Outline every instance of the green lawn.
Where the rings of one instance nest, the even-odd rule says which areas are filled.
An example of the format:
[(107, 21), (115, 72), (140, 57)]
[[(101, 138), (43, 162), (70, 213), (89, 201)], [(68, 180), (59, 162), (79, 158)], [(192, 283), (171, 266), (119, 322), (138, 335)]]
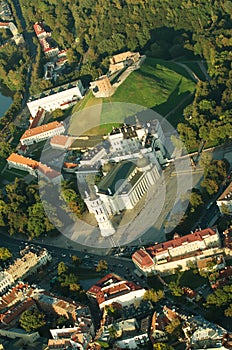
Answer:
[(73, 109), (76, 111), (98, 104), (102, 104), (101, 119), (101, 123), (123, 122), (125, 118), (133, 115), (147, 108), (150, 108), (164, 116), (178, 106), (178, 111), (173, 113), (168, 119), (175, 127), (176, 121), (181, 119), (183, 109), (186, 105), (186, 101), (181, 108), (182, 102), (186, 100), (195, 89), (195, 84), (185, 69), (176, 64), (177, 63), (157, 59), (147, 58), (145, 62), (140, 69), (131, 73), (123, 83), (118, 88), (113, 96), (109, 98), (97, 99), (89, 94)]

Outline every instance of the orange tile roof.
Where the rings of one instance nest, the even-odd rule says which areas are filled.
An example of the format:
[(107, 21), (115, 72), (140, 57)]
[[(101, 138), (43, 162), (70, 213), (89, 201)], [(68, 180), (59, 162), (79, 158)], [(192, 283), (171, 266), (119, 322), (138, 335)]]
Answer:
[(24, 139), (38, 135), (51, 130), (58, 128), (63, 126), (63, 124), (59, 122), (55, 121), (50, 123), (36, 127), (35, 128), (26, 130), (22, 136), (21, 139)]
[(52, 179), (58, 176), (60, 176), (61, 173), (53, 169), (46, 165), (34, 160), (30, 158), (25, 157), (16, 153), (12, 153), (7, 159), (7, 161), (16, 163), (28, 166), (29, 167), (36, 170), (36, 169), (42, 174)]
[(36, 169), (38, 166), (38, 162), (30, 158), (26, 157), (23, 156), (16, 153), (12, 153), (7, 159), (7, 161), (21, 164), (26, 165), (34, 169)]

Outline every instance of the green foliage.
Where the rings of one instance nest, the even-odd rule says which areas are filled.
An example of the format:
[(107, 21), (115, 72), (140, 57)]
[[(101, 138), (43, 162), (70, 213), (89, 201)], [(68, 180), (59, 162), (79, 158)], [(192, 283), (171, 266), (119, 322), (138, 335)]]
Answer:
[(168, 286), (169, 288), (169, 289), (174, 296), (182, 296), (184, 293), (178, 282), (173, 281), (171, 282), (170, 282)]
[(174, 350), (174, 348), (168, 344), (164, 343), (156, 343), (153, 345), (153, 349), (156, 350)]
[(0, 260), (4, 261), (9, 259), (12, 258), (12, 254), (9, 249), (8, 249), (5, 247), (0, 247)]
[(156, 303), (163, 298), (164, 298), (164, 292), (162, 290), (158, 290), (156, 291), (153, 289), (148, 289), (145, 293), (143, 297), (144, 300), (148, 300), (154, 303)]
[(205, 189), (209, 195), (213, 195), (214, 193), (218, 192), (219, 187), (224, 180), (226, 179), (228, 170), (229, 169), (229, 165), (227, 160), (223, 159), (224, 160), (212, 160), (210, 164), (209, 163), (207, 167), (205, 167), (204, 178), (202, 182), (201, 183), (201, 187), (205, 188)]
[(178, 318), (174, 318), (165, 328), (166, 332), (170, 334), (175, 335), (177, 337), (181, 334), (182, 330), (181, 323), (179, 319)]
[(62, 197), (68, 205), (67, 211), (72, 210), (70, 211), (79, 217), (81, 217), (86, 208), (84, 201), (78, 192), (77, 188), (76, 187), (73, 183), (72, 181), (63, 181), (62, 186), (62, 193), (61, 195)]
[(8, 143), (10, 142), (2, 141), (0, 143), (0, 157), (4, 159), (6, 159), (13, 151), (13, 150), (10, 144)]
[(68, 271), (68, 267), (66, 266), (64, 262), (59, 262), (59, 263), (57, 267), (57, 271), (58, 275), (60, 275), (64, 274)]
[(108, 265), (106, 260), (100, 260), (98, 263), (97, 268), (96, 266), (96, 271), (99, 272), (105, 271), (108, 270)]
[(28, 332), (36, 331), (37, 330), (46, 324), (45, 320), (45, 316), (44, 314), (39, 312), (39, 311), (35, 309), (33, 310), (28, 310), (22, 313), (22, 314), (20, 317), (19, 322), (20, 326)]
[(206, 301), (206, 307), (209, 307), (214, 306), (223, 310), (224, 310), (224, 314), (228, 317), (232, 317), (232, 310), (231, 306), (232, 300), (232, 285), (226, 285), (221, 288), (219, 288), (213, 293), (208, 295)]
[(71, 259), (72, 257), (72, 262), (77, 266), (79, 266), (80, 265), (82, 261), (81, 258), (77, 257), (79, 256), (73, 255), (72, 255)]

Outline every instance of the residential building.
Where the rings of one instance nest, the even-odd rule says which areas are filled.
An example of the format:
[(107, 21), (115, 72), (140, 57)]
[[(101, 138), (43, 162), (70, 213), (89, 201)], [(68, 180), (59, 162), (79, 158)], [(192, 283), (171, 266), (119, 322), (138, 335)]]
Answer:
[(131, 304), (136, 301), (139, 301), (143, 296), (145, 292), (145, 289), (131, 282), (129, 282), (114, 274), (110, 273), (101, 279), (87, 291), (87, 295), (92, 301), (96, 301), (100, 309), (104, 308), (106, 305), (110, 305), (114, 302), (121, 304), (123, 306)]
[[(214, 255), (216, 250), (221, 247), (220, 237), (217, 228), (209, 228), (186, 235), (181, 237), (177, 234), (174, 235), (174, 239), (165, 242), (159, 243), (147, 248), (142, 248), (134, 253), (132, 256), (132, 260), (138, 269), (146, 275), (153, 273), (167, 274), (174, 271), (179, 266), (181, 266), (183, 270), (188, 269), (188, 263), (205, 257)], [(151, 260), (151, 259), (153, 260), (153, 265)]]
[(24, 344), (31, 344), (36, 342), (40, 337), (39, 333), (37, 332), (33, 332), (29, 333), (24, 330), (20, 328), (12, 328), (6, 327), (8, 328), (1, 328), (0, 326), (0, 336), (5, 337), (12, 339), (18, 338), (22, 340)]
[(90, 88), (92, 91), (94, 96), (98, 98), (104, 97), (108, 97), (113, 95), (114, 91), (114, 89), (108, 77), (109, 76), (104, 75), (91, 82), (90, 83)]
[(1, 294), (5, 293), (14, 282), (14, 280), (12, 276), (6, 271), (0, 271), (0, 294)]
[(204, 257), (197, 260), (197, 267), (199, 271), (205, 270), (206, 271), (211, 271), (215, 270), (218, 271), (223, 269), (226, 265), (225, 260), (222, 254), (218, 254), (210, 257)]
[(16, 153), (12, 153), (7, 159), (7, 161), (9, 168), (16, 168), (24, 171), (28, 171), (31, 175), (44, 177), (47, 181), (51, 181), (55, 184), (61, 183), (60, 182), (63, 178), (62, 174), (59, 172), (39, 162), (27, 157), (25, 157)]
[[(4, 312), (18, 302), (23, 300), (24, 296), (26, 298), (32, 295), (34, 289), (32, 288), (27, 284), (21, 282), (16, 285), (17, 286), (12, 287), (0, 297), (0, 312)], [(14, 282), (13, 279), (12, 277), (12, 281)]]
[(226, 347), (224, 347), (225, 343), (225, 336), (229, 333), (225, 329), (219, 326), (204, 319), (200, 316), (195, 316), (187, 320), (183, 326), (183, 330), (185, 335), (188, 340), (189, 346), (192, 349), (221, 349), (229, 349)]
[(32, 128), (26, 130), (20, 139), (21, 144), (24, 145), (30, 145), (43, 141), (52, 137), (56, 135), (59, 135), (65, 132), (65, 127), (63, 123), (55, 121), (50, 123)]
[(232, 181), (225, 190), (217, 200), (216, 202), (218, 206), (221, 213), (227, 213), (232, 215)]
[(69, 344), (74, 346), (74, 348), (85, 350), (87, 349), (89, 343), (92, 339), (92, 337), (88, 330), (87, 332), (82, 332), (81, 327), (69, 327), (71, 328), (54, 329), (50, 329), (50, 333), (51, 333), (53, 339), (57, 341), (52, 344), (55, 345), (59, 344), (59, 341), (65, 340), (63, 339), (69, 340)]
[(73, 105), (84, 97), (85, 90), (80, 79), (72, 82), (44, 91), (40, 94), (35, 96), (31, 96), (28, 101), (27, 105), (32, 116), (34, 118), (39, 108), (42, 108), (49, 112), (53, 111), (56, 109), (65, 109)]
[(90, 335), (94, 329), (93, 325), (90, 311), (88, 307), (79, 303), (73, 301), (73, 300), (65, 298), (66, 297), (57, 296), (51, 293), (46, 292), (42, 292), (37, 294), (34, 298), (37, 302), (41, 309), (47, 312), (57, 315), (64, 316), (72, 322), (76, 323), (75, 324), (81, 332), (86, 332), (88, 328)]
[(11, 326), (16, 324), (19, 318), (24, 311), (29, 310), (33, 308), (36, 308), (36, 304), (34, 300), (31, 298), (29, 298), (25, 300), (14, 306), (1, 315), (0, 313), (0, 320), (3, 325), (8, 326), (10, 325)]
[(14, 262), (6, 271), (12, 277), (14, 281), (17, 281), (22, 279), (31, 274), (36, 272), (42, 266), (47, 264), (47, 262), (51, 261), (52, 258), (48, 251), (44, 247), (43, 249), (36, 251), (26, 251), (24, 255), (16, 260)]

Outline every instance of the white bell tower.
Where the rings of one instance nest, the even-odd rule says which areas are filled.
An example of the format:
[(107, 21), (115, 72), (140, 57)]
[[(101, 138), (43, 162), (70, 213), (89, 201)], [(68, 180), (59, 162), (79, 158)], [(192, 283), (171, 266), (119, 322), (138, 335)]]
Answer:
[(87, 191), (85, 192), (86, 196), (84, 200), (87, 206), (90, 213), (94, 214), (101, 232), (102, 237), (106, 237), (110, 236), (115, 233), (115, 230), (110, 220), (110, 218), (107, 210), (103, 202), (100, 198), (100, 197), (95, 194), (91, 191), (90, 195)]

